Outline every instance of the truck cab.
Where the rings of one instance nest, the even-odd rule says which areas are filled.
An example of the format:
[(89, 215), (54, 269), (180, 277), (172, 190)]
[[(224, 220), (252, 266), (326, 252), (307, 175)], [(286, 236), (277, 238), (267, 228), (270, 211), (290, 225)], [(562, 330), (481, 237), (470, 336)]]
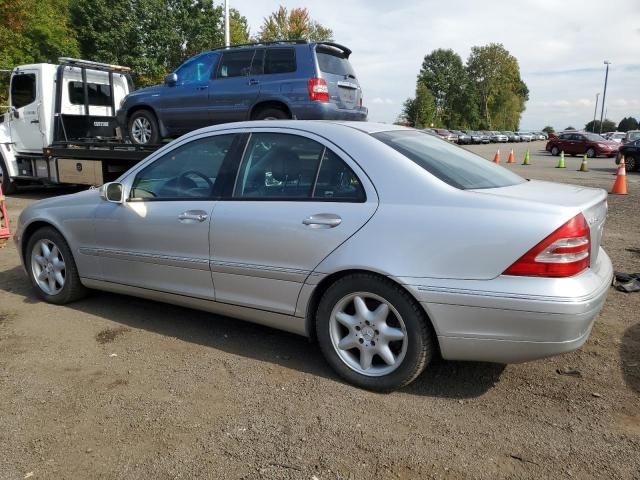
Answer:
[[(20, 183), (76, 183), (65, 178), (65, 159), (51, 155), (54, 148), (69, 146), (74, 143), (81, 144), (112, 141), (117, 141), (119, 136), (115, 114), (118, 106), (133, 87), (128, 68), (69, 58), (60, 58), (58, 64), (41, 63), (17, 66), (11, 70), (8, 111), (0, 116), (0, 178), (3, 189), (8, 194)], [(77, 169), (77, 162), (72, 166)]]

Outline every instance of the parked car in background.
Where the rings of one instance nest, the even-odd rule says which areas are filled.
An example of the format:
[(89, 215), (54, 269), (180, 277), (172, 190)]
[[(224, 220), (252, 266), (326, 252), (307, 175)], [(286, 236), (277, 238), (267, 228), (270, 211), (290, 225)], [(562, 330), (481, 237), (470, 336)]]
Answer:
[[(36, 294), (45, 301), (59, 305), (78, 300), (91, 288), (167, 302), (249, 321), (313, 338), (335, 372), (358, 387), (386, 392), (414, 381), (437, 355), (449, 360), (509, 363), (529, 361), (576, 350), (586, 342), (608, 294), (613, 274), (612, 263), (600, 244), (607, 211), (607, 192), (599, 189), (525, 179), (473, 153), (413, 129), (366, 122), (253, 122), (207, 127), (173, 141), (114, 181), (99, 188), (31, 203), (21, 212), (14, 237), (17, 251)], [(180, 329), (180, 318), (171, 320)]]
[(625, 160), (625, 169), (628, 171), (640, 171), (640, 138), (638, 139), (619, 146), (616, 158), (616, 164), (620, 164), (621, 156), (624, 156)]
[(542, 132), (537, 132), (540, 140), (546, 140), (548, 139), (548, 135), (544, 132), (540, 131)]
[(532, 136), (530, 133), (524, 132), (516, 132), (515, 131), (516, 135), (518, 135), (522, 142), (531, 142), (532, 140)]
[(553, 155), (559, 155), (563, 150), (565, 154), (574, 155), (581, 155), (585, 154), (590, 158), (596, 157), (601, 155), (611, 157), (615, 156), (618, 150), (619, 144), (609, 140), (604, 139), (602, 136), (591, 133), (583, 132), (566, 132), (561, 134), (557, 137), (548, 141), (545, 148)]
[(471, 143), (475, 144), (479, 144), (483, 143), (483, 136), (481, 132), (468, 130), (464, 132), (471, 138)]
[(424, 132), (434, 136), (438, 136), (438, 135), (433, 128), (424, 128), (423, 130)]
[(457, 143), (460, 144), (470, 144), (472, 141), (471, 136), (462, 131), (456, 130), (451, 130), (451, 134), (452, 133), (458, 137), (457, 139)]
[(491, 134), (491, 141), (495, 143), (505, 143), (508, 141), (508, 137), (504, 134), (502, 132), (496, 131), (492, 131)]
[(520, 141), (520, 137), (513, 132), (509, 131), (503, 131), (505, 132), (501, 132), (506, 136), (507, 136), (509, 142), (518, 142)]
[(491, 142), (492, 132), (483, 130), (484, 131), (480, 131), (480, 132), (482, 136), (482, 143), (489, 143)]
[(438, 128), (434, 128), (436, 129), (433, 129), (439, 137), (448, 141), (455, 143), (457, 143), (458, 139), (458, 136), (450, 131), (446, 129)]
[(627, 134), (624, 132), (611, 132), (606, 138), (605, 136), (606, 139), (621, 144)]
[(138, 90), (126, 97), (118, 113), (118, 120), (134, 144), (155, 144), (166, 138), (175, 137), (207, 125), (254, 119), (321, 119), (366, 120), (367, 110), (362, 104), (362, 91), (349, 60), (351, 49), (332, 42), (284, 41), (244, 45), (205, 52), (189, 59), (166, 77), (164, 84)]

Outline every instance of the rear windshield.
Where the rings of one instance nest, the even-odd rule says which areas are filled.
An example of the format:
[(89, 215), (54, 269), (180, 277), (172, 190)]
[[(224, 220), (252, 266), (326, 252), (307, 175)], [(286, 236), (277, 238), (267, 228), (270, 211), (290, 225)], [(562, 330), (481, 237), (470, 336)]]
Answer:
[(460, 189), (479, 189), (503, 187), (519, 184), (525, 182), (523, 178), (481, 157), (462, 148), (440, 139), (415, 130), (400, 130), (372, 134), (372, 136), (399, 152), (445, 183)]
[(318, 46), (316, 49), (316, 53), (320, 70), (323, 72), (347, 77), (356, 78), (355, 73), (348, 59), (342, 52), (324, 47)]

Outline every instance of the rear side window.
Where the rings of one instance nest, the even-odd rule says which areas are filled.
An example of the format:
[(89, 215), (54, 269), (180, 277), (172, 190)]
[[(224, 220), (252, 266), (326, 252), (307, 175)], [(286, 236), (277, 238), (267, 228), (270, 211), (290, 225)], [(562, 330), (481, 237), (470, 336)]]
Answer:
[(355, 78), (355, 73), (347, 57), (340, 51), (320, 46), (316, 47), (316, 54), (320, 70), (325, 73), (333, 74), (342, 76)]
[(358, 178), (350, 167), (341, 159), (331, 151), (327, 149), (324, 154), (314, 189), (313, 194), (313, 199), (336, 200), (365, 201), (365, 192)]
[(442, 181), (456, 188), (465, 190), (503, 187), (523, 183), (525, 179), (473, 153), (420, 131), (408, 130), (393, 131), (376, 133), (372, 136), (394, 149)]
[(266, 53), (264, 65), (264, 74), (274, 74), (295, 72), (296, 70), (295, 50), (291, 48), (273, 48), (267, 50)]
[(11, 98), (12, 106), (16, 108), (20, 108), (30, 104), (36, 99), (36, 78), (35, 74), (20, 74), (14, 76), (11, 82)]
[[(111, 106), (111, 94), (109, 85), (92, 83), (87, 83), (88, 99), (89, 105), (98, 106)], [(84, 105), (84, 94), (83, 83), (81, 82), (71, 81), (68, 85), (68, 91), (70, 103), (76, 105)]]
[(244, 50), (240, 51), (233, 51), (225, 52), (222, 56), (218, 70), (217, 78), (228, 78), (242, 76), (247, 76), (251, 71), (251, 65), (255, 50)]

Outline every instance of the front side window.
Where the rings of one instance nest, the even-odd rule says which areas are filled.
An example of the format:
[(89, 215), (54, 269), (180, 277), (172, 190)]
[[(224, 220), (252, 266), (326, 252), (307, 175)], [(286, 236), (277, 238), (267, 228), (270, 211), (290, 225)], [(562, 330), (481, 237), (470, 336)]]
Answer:
[(217, 78), (228, 78), (242, 76), (248, 76), (251, 71), (251, 65), (255, 50), (244, 50), (240, 51), (231, 51), (223, 53), (217, 73)]
[(192, 141), (169, 152), (146, 167), (137, 174), (132, 187), (130, 198), (138, 200), (162, 200), (199, 199), (215, 197), (217, 192), (216, 183), (218, 179), (222, 164), (230, 153), (232, 144), (236, 135), (219, 135)]
[(409, 130), (398, 130), (372, 134), (372, 136), (400, 153), (440, 180), (456, 188), (463, 189), (478, 189), (504, 187), (524, 183), (525, 179), (469, 151), (433, 137), (421, 131)]
[(13, 107), (17, 108), (21, 108), (32, 103), (36, 98), (36, 74), (18, 74), (13, 77), (11, 83), (11, 102)]
[(310, 198), (319, 164), (324, 152), (324, 146), (319, 143), (304, 137), (295, 135), (272, 133), (254, 133), (251, 137), (239, 171), (234, 194), (235, 198)]
[[(108, 84), (87, 83), (88, 101), (89, 105), (96, 106), (111, 106), (111, 92)], [(71, 81), (68, 85), (68, 91), (70, 103), (74, 105), (84, 105), (84, 92), (83, 83), (80, 81)]]
[(175, 71), (178, 78), (178, 83), (182, 84), (196, 82), (208, 81), (210, 77), (214, 60), (216, 55), (212, 53), (201, 55), (184, 64)]

